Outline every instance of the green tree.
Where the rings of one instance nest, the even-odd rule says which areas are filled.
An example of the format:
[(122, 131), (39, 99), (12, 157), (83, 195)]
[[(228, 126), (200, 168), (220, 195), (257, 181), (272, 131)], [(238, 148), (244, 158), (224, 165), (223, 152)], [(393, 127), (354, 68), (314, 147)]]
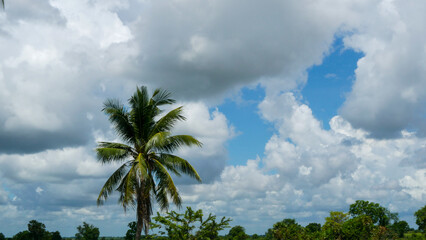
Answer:
[(138, 224), (134, 221), (128, 224), (129, 229), (127, 231), (125, 236), (125, 240), (134, 240), (136, 235), (137, 225)]
[(28, 230), (30, 234), (30, 238), (33, 240), (42, 240), (44, 236), (47, 232), (46, 233), (46, 228), (44, 224), (35, 220), (31, 220), (28, 224)]
[(317, 223), (309, 223), (305, 228), (307, 234), (309, 239), (320, 239), (321, 233), (321, 224)]
[(321, 224), (317, 223), (310, 223), (305, 227), (307, 231), (307, 232), (312, 233), (316, 232), (321, 231)]
[(392, 213), (387, 209), (381, 206), (377, 203), (361, 200), (357, 200), (355, 203), (350, 205), (349, 213), (354, 217), (362, 215), (365, 215), (370, 216), (374, 224), (378, 223), (378, 225), (383, 226), (387, 226), (389, 225), (391, 220), (395, 221), (394, 222), (398, 220), (397, 214), (396, 213)]
[(14, 235), (12, 239), (15, 240), (27, 240), (31, 239), (30, 232), (28, 231), (23, 231), (21, 232), (20, 232)]
[(397, 221), (390, 227), (400, 238), (404, 237), (404, 233), (408, 233), (406, 232), (410, 231), (410, 228), (407, 222), (405, 221)]
[(244, 240), (248, 238), (248, 236), (245, 232), (245, 228), (241, 226), (237, 225), (237, 226), (232, 227), (229, 232), (227, 236), (227, 239), (232, 240)]
[(424, 207), (415, 212), (414, 216), (416, 217), (416, 224), (419, 226), (418, 229), (423, 232), (426, 233), (426, 204)]
[(362, 215), (355, 217), (344, 222), (342, 226), (342, 239), (360, 239), (358, 240), (370, 239), (372, 232), (376, 227), (373, 223), (373, 222), (370, 216), (365, 215)]
[(156, 217), (153, 218), (155, 222), (153, 225), (153, 228), (159, 228), (159, 234), (168, 236), (169, 239), (204, 240), (218, 239), (218, 232), (228, 227), (231, 219), (223, 217), (219, 222), (216, 222), (216, 215), (209, 214), (207, 218), (203, 220), (203, 215), (202, 210), (193, 211), (191, 207), (187, 207), (187, 210), (183, 214), (175, 212), (176, 211), (167, 212), (165, 216), (161, 216), (158, 212)]
[(209, 240), (218, 239), (219, 235), (219, 231), (224, 230), (224, 229), (229, 227), (229, 223), (232, 219), (223, 217), (220, 221), (221, 222), (216, 222), (216, 216), (211, 214), (209, 214), (209, 215), (204, 221), (202, 216), (200, 219), (200, 226), (199, 231), (196, 232), (196, 239), (199, 240)]
[(167, 210), (169, 206), (169, 198), (176, 206), (181, 207), (181, 198), (168, 170), (178, 176), (182, 173), (201, 181), (200, 177), (194, 168), (184, 159), (171, 153), (182, 146), (201, 146), (200, 142), (190, 135), (171, 135), (170, 131), (177, 121), (186, 120), (182, 114), (182, 106), (174, 109), (164, 115), (160, 107), (171, 104), (175, 102), (167, 91), (156, 89), (150, 98), (146, 87), (136, 88), (135, 94), (129, 99), (129, 109), (117, 100), (110, 99), (105, 102), (103, 110), (109, 117), (118, 135), (126, 143), (100, 142), (96, 150), (99, 161), (104, 164), (114, 162), (124, 162), (108, 179), (101, 190), (97, 201), (100, 206), (115, 189), (120, 193), (119, 200), (126, 211), (127, 206), (136, 206), (137, 228), (135, 239), (139, 240), (143, 229), (147, 236), (150, 226), (152, 211), (152, 201), (155, 197), (161, 210)]
[(62, 238), (59, 231), (56, 231), (52, 233), (52, 240), (62, 240)]
[(341, 212), (335, 212), (331, 211), (329, 217), (326, 217), (326, 221), (323, 226), (322, 230), (324, 234), (325, 239), (335, 240), (336, 239), (343, 239), (343, 225), (349, 218), (348, 214)]
[(307, 237), (304, 228), (295, 221), (295, 219), (285, 219), (281, 221), (274, 224), (272, 229), (268, 229), (268, 231), (266, 235), (266, 239), (282, 240), (286, 239), (293, 240), (306, 239)]
[(3, 233), (0, 233), (0, 240), (5, 240), (5, 237)]
[(83, 222), (83, 226), (79, 226), (77, 227), (78, 233), (75, 234), (75, 238), (78, 240), (97, 240), (99, 237), (100, 233), (98, 228), (92, 225), (85, 222)]

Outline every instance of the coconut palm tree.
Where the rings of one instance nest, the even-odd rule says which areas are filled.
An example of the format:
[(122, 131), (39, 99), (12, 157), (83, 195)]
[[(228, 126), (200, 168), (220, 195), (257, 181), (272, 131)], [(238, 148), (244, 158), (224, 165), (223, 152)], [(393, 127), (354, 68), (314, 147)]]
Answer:
[(186, 120), (182, 114), (182, 106), (165, 113), (159, 107), (171, 104), (175, 102), (167, 91), (156, 89), (150, 98), (146, 87), (137, 88), (133, 96), (128, 101), (130, 109), (117, 100), (109, 98), (104, 104), (103, 112), (107, 114), (116, 131), (117, 135), (122, 139), (124, 143), (106, 142), (99, 142), (96, 149), (98, 160), (103, 164), (119, 162), (121, 166), (111, 175), (102, 188), (97, 201), (99, 207), (115, 189), (119, 194), (119, 202), (125, 210), (130, 206), (136, 208), (137, 222), (137, 231), (135, 239), (139, 240), (143, 229), (148, 235), (150, 224), (150, 218), (152, 214), (153, 201), (156, 200), (161, 210), (168, 210), (170, 200), (179, 207), (181, 206), (181, 199), (178, 191), (169, 172), (179, 176), (183, 173), (201, 182), (200, 176), (187, 160), (172, 154), (176, 150), (183, 146), (201, 146), (200, 142), (190, 135), (171, 135), (171, 131), (176, 122)]

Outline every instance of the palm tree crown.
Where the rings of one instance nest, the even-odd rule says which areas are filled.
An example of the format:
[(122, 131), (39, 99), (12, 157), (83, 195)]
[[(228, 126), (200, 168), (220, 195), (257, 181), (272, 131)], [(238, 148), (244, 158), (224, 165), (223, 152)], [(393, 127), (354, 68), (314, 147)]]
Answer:
[(123, 164), (111, 175), (102, 188), (97, 201), (98, 205), (102, 204), (114, 190), (120, 192), (119, 201), (125, 209), (129, 206), (136, 207), (137, 223), (136, 239), (139, 239), (142, 229), (148, 234), (152, 212), (152, 202), (155, 198), (161, 209), (167, 209), (169, 205), (169, 199), (180, 208), (181, 199), (169, 171), (180, 177), (182, 173), (201, 181), (200, 177), (194, 168), (184, 159), (172, 154), (176, 150), (183, 146), (201, 146), (200, 142), (190, 135), (173, 135), (169, 133), (177, 121), (186, 120), (182, 114), (182, 106), (165, 113), (158, 107), (170, 104), (175, 102), (167, 91), (156, 89), (150, 98), (146, 87), (137, 88), (133, 96), (128, 101), (130, 110), (117, 100), (109, 99), (104, 103), (103, 111), (107, 114), (117, 133), (124, 143), (106, 142), (99, 142), (96, 150), (99, 161), (104, 164), (115, 162), (119, 162)]

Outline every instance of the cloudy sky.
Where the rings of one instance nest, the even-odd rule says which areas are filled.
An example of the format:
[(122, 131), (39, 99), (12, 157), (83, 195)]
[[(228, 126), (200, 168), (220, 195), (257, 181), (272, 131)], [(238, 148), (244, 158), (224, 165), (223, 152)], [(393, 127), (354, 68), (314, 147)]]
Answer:
[(132, 210), (125, 214), (114, 196), (102, 207), (96, 207), (96, 198), (103, 183), (116, 166), (98, 165), (93, 151), (97, 141), (118, 141), (101, 109), (106, 98), (128, 99), (137, 86), (144, 85), (152, 89), (159, 87), (168, 89), (184, 108), (187, 121), (179, 124), (174, 132), (192, 134), (204, 143), (203, 149), (183, 149), (178, 153), (186, 158), (196, 167), (203, 179), (202, 185), (185, 178), (177, 180), (184, 205), (232, 218), (232, 225), (242, 225), (251, 233), (264, 233), (272, 224), (285, 218), (295, 218), (299, 223), (322, 222), (330, 210), (347, 211), (350, 204), (359, 199), (377, 202), (395, 212), (415, 228), (413, 213), (426, 203), (426, 29), (426, 2), (422, 0), (303, 0), (293, 1), (217, 0), (213, 1), (187, 0), (154, 1), (146, 0), (14, 0), (6, 2), (6, 9), (0, 11), (0, 193), (0, 231), (9, 236), (25, 229), (29, 220), (36, 219), (45, 223), (49, 231), (59, 230), (63, 236), (74, 236), (78, 225), (85, 221), (98, 226), (103, 236), (122, 236), (135, 216)]

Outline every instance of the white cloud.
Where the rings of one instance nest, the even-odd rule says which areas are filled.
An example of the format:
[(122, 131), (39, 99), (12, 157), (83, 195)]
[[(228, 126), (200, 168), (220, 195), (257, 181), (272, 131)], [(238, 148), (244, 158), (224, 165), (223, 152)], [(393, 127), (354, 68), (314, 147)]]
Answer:
[[(7, 11), (0, 13), (0, 103), (0, 172), (2, 179), (0, 187), (0, 215), (10, 217), (0, 222), (11, 234), (23, 230), (30, 219), (37, 218), (45, 222), (49, 230), (55, 228), (72, 236), (76, 226), (84, 220), (98, 222), (104, 233), (124, 232), (125, 223), (134, 217), (125, 216), (112, 198), (102, 209), (94, 206), (100, 188), (115, 166), (98, 166), (93, 153), (94, 141), (115, 139), (105, 116), (101, 115), (102, 101), (109, 97), (125, 99), (134, 91), (136, 85), (160, 86), (175, 92), (178, 99), (186, 99), (185, 108), (187, 121), (178, 125), (175, 133), (192, 134), (204, 143), (203, 149), (183, 149), (177, 153), (188, 159), (198, 169), (206, 184), (189, 186), (185, 178), (180, 186), (185, 201), (198, 208), (230, 217), (252, 231), (260, 232), (285, 217), (297, 217), (299, 221), (321, 221), (329, 210), (347, 210), (347, 205), (358, 199), (373, 200), (405, 214), (425, 203), (425, 140), (422, 136), (424, 132), (425, 75), (424, 12), (426, 5), (421, 0), (407, 1), (271, 1), (267, 2), (245, 1), (119, 1), (41, 1), (18, 0), (8, 2)], [(307, 105), (286, 91), (301, 87), (307, 80), (306, 69), (322, 62), (336, 34), (344, 36), (345, 45), (363, 52), (365, 56), (359, 61), (353, 88), (341, 110), (341, 115), (330, 119), (330, 130), (325, 130)], [(267, 95), (258, 108), (266, 121), (274, 123), (275, 133), (265, 145), (265, 157), (237, 166), (226, 166), (227, 156), (226, 142), (234, 136), (234, 130), (224, 114), (210, 107), (241, 87), (258, 83), (265, 87)], [(378, 137), (396, 136), (395, 139), (381, 140), (368, 138), (369, 134)]]
[(228, 152), (226, 148), (226, 142), (235, 135), (234, 128), (229, 124), (225, 115), (217, 110), (217, 109), (210, 112), (206, 104), (199, 102), (189, 102), (181, 104), (184, 106), (184, 114), (186, 120), (178, 123), (175, 128), (175, 134), (186, 134), (194, 136), (197, 139), (203, 143), (202, 148), (195, 147), (179, 149), (176, 154), (183, 157), (189, 161), (199, 173), (203, 180), (203, 182), (209, 182), (219, 176), (226, 164), (228, 157)]
[(330, 210), (347, 211), (350, 204), (359, 199), (373, 201), (400, 213), (403, 218), (412, 224), (412, 218), (406, 218), (407, 213), (422, 206), (425, 200), (424, 170), (418, 168), (417, 162), (409, 161), (417, 157), (418, 151), (424, 149), (425, 139), (406, 132), (400, 138), (388, 140), (369, 139), (368, 132), (352, 128), (350, 124), (340, 116), (336, 116), (330, 120), (331, 130), (324, 130), (313, 116), (309, 107), (296, 100), (292, 93), (284, 93), (274, 97), (269, 96), (259, 105), (260, 111), (265, 118), (275, 123), (277, 133), (269, 140), (265, 147), (265, 158), (256, 160), (250, 160), (244, 166), (227, 166), (222, 173), (220, 179), (210, 184), (199, 185), (183, 188), (185, 202), (191, 205), (217, 214), (231, 217), (236, 221), (232, 224), (243, 224), (251, 232), (261, 232), (283, 218), (296, 218), (300, 223), (322, 222)]
[(144, 8), (146, 12), (131, 25), (140, 56), (133, 62), (137, 69), (136, 76), (157, 86), (166, 86), (176, 92), (179, 97), (190, 99), (209, 98), (231, 92), (251, 83), (261, 82), (268, 92), (274, 92), (296, 88), (306, 81), (305, 70), (314, 64), (320, 64), (323, 56), (327, 53), (336, 33), (344, 22), (342, 13), (347, 10), (340, 5), (331, 10), (328, 5), (310, 1), (287, 2), (279, 1), (258, 2), (254, 1), (228, 1), (224, 0), (207, 2), (190, 1), (148, 1)]
[(409, 194), (415, 199), (419, 201), (423, 201), (426, 197), (426, 169), (422, 169), (416, 171), (413, 177), (411, 176), (405, 176), (399, 181), (401, 186), (404, 188), (403, 191), (408, 193)]
[(426, 71), (423, 66), (426, 59), (426, 45), (422, 40), (426, 33), (422, 23), (425, 19), (424, 11), (426, 7), (425, 1), (412, 1), (408, 4), (404, 1), (389, 1), (375, 1), (367, 15), (359, 14), (354, 34), (346, 37), (344, 41), (346, 46), (357, 49), (363, 52), (365, 56), (359, 60), (356, 72), (356, 78), (351, 92), (341, 110), (341, 114), (356, 127), (364, 128), (376, 137), (395, 137), (405, 128), (417, 130), (418, 134), (424, 135), (426, 127), (424, 123), (426, 95), (423, 90), (426, 86)]
[(41, 193), (45, 190), (40, 187), (38, 187), (35, 189), (36, 193), (41, 194), (43, 194)]

